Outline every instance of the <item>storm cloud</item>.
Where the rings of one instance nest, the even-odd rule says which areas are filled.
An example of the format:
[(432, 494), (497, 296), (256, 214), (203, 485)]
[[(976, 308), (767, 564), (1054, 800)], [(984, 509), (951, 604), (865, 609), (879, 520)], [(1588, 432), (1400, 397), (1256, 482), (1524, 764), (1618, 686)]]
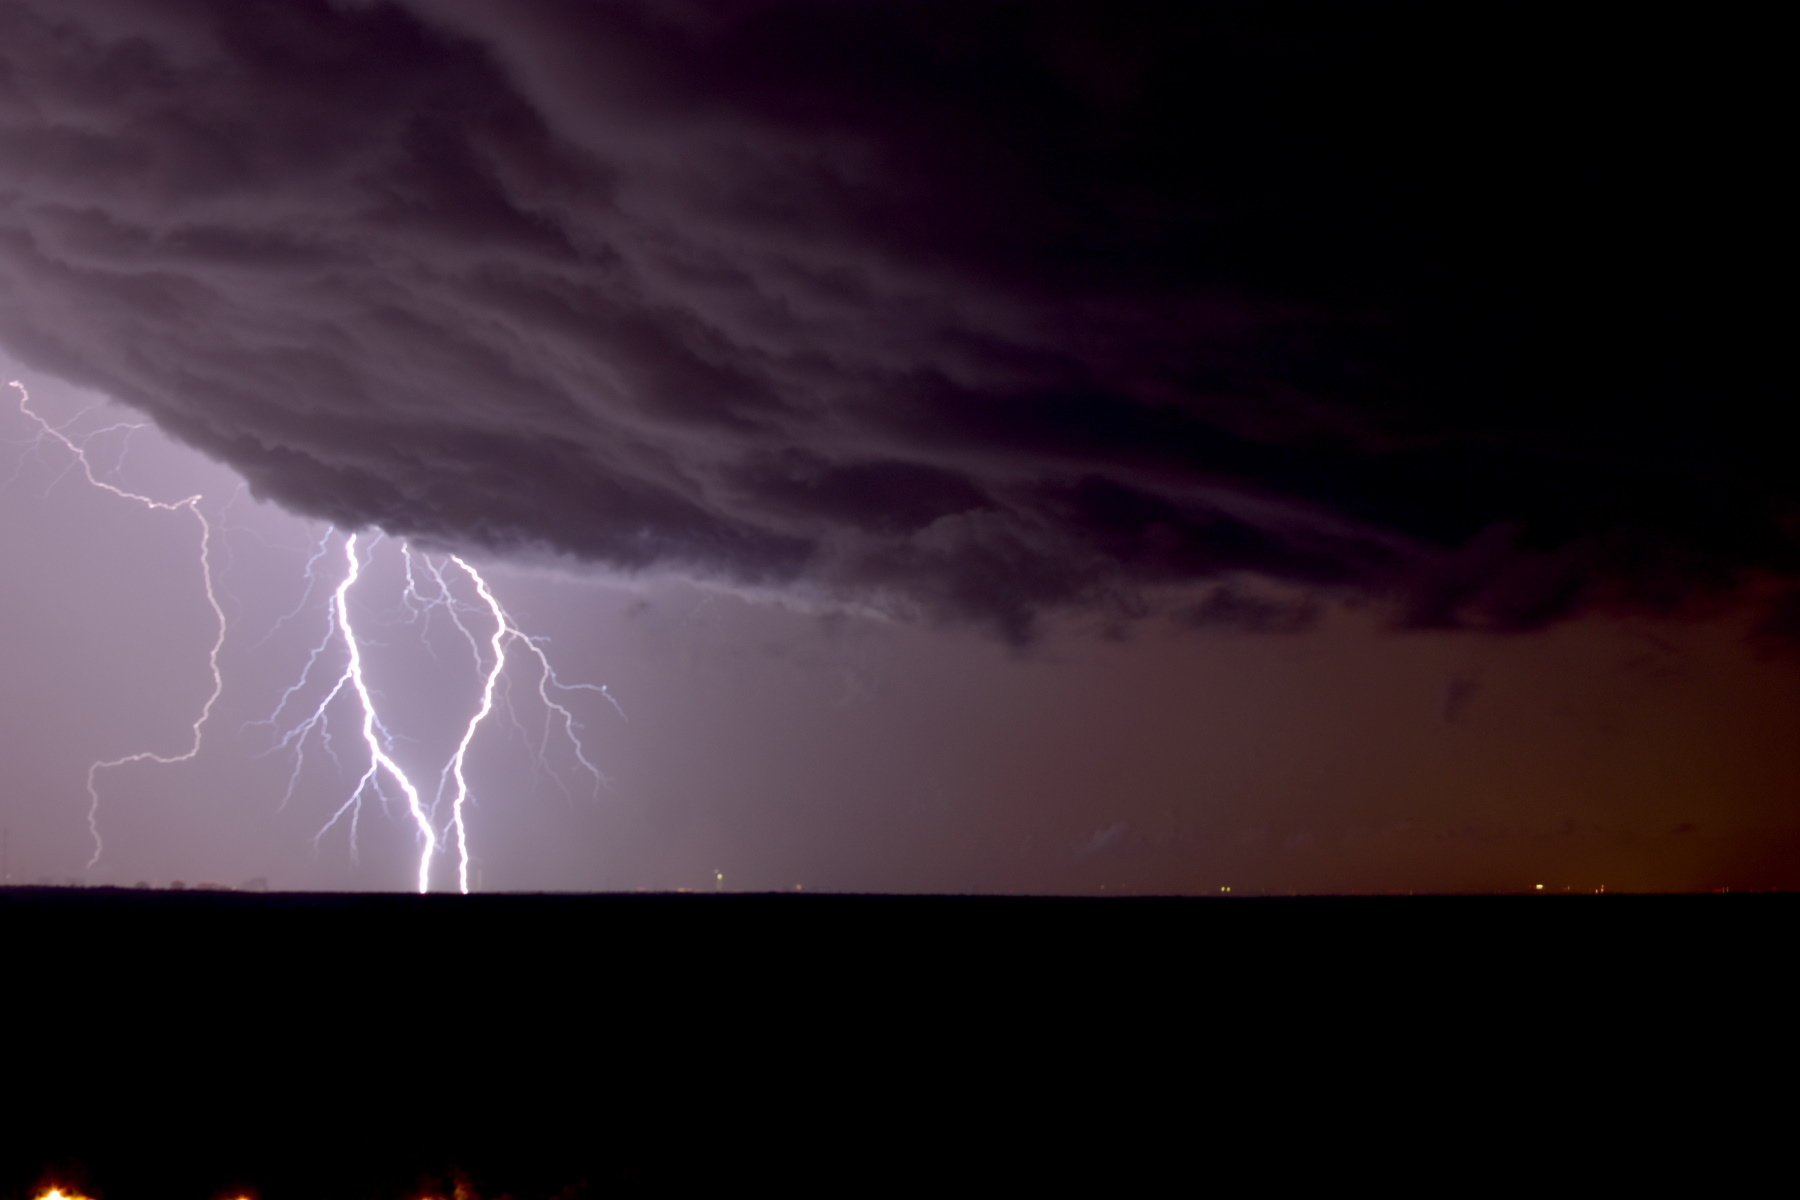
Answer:
[[(1170, 612), (1191, 623), (1303, 628), (1312, 597), (1382, 597), (1406, 625), (1531, 628), (1598, 602), (1677, 608), (1759, 577), (1789, 582), (1799, 571), (1788, 415), (1758, 365), (1774, 326), (1731, 280), (1780, 206), (1754, 123), (1778, 73), (1746, 43), (1722, 93), (1716, 51), (1685, 32), (1440, 13), (1435, 6), (867, 3), (514, 0), (0, 0), (0, 341), (23, 361), (118, 397), (296, 511), (429, 542), (681, 574), (982, 624), (1022, 640), (1047, 611)], [(1279, 602), (1244, 591), (1256, 579), (1283, 585)]]

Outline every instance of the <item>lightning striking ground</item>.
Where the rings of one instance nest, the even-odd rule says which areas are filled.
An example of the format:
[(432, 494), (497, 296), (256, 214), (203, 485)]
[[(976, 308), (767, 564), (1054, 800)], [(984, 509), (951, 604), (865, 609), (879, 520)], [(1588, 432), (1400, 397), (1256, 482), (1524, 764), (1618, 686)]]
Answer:
[[(603, 696), (623, 718), (625, 711), (605, 685), (563, 682), (538, 640), (523, 631), (503, 607), (480, 572), (465, 559), (451, 554), (440, 563), (401, 546), (405, 582), (400, 599), (409, 619), (426, 619), (443, 611), (469, 646), (482, 682), (478, 702), (440, 775), (435, 799), (428, 810), (420, 789), (393, 755), (392, 739), (363, 670), (361, 646), (351, 617), (350, 596), (364, 568), (352, 534), (345, 541), (345, 575), (334, 590), (324, 637), (314, 645), (300, 679), (285, 690), (270, 717), (253, 724), (277, 727), (296, 694), (309, 685), (314, 668), (333, 643), (341, 643), (347, 664), (317, 702), (282, 732), (271, 750), (294, 750), (295, 763), (284, 799), (290, 798), (305, 762), (305, 745), (315, 731), (329, 752), (329, 710), (340, 695), (353, 694), (359, 702), (361, 739), (368, 752), (368, 766), (349, 795), (320, 829), (315, 841), (344, 819), (348, 821), (353, 856), (362, 801), (371, 792), (379, 796), (384, 777), (404, 794), (409, 815), (420, 833), (419, 891), (428, 891), (431, 865), (443, 837), (454, 836), (459, 892), (469, 893), (472, 860), (467, 812), (474, 795), (465, 767), (481, 727), (495, 711), (498, 685), (509, 664), (508, 648), (521, 645), (538, 663), (537, 693), (548, 721), (558, 719), (578, 764), (601, 786), (606, 780), (587, 753), (574, 712), (552, 694), (586, 691)], [(482, 601), (478, 608), (457, 601), (444, 568), (450, 563), (467, 576)], [(482, 612), (493, 625), (484, 642), (472, 627), (465, 609)], [(440, 836), (434, 819), (448, 792), (450, 809), (448, 828)], [(308, 582), (330, 536), (329, 531), (307, 563)], [(422, 583), (415, 561), (422, 561), (429, 584)], [(548, 751), (545, 740), (536, 746), (539, 760)]]
[(216, 634), (207, 658), (213, 686), (192, 726), (192, 740), (187, 750), (174, 754), (143, 751), (91, 764), (86, 775), (89, 800), (88, 825), (95, 849), (87, 865), (90, 870), (100, 862), (105, 850), (99, 826), (100, 794), (97, 780), (101, 772), (145, 761), (167, 766), (190, 761), (200, 753), (205, 726), (224, 688), (218, 660), (227, 636), (227, 619), (216, 593), (210, 557), (212, 528), (199, 507), (200, 493), (172, 503), (131, 492), (97, 476), (82, 443), (71, 438), (64, 426), (55, 426), (30, 407), (30, 395), (24, 384), (14, 379), (8, 383), (20, 393), (20, 411), (38, 427), (42, 435), (50, 437), (66, 448), (90, 485), (153, 511), (177, 512), (184, 510), (191, 514), (200, 527), (199, 563), (207, 601), (216, 618)]
[(334, 594), (334, 612), (350, 657), (345, 672), (362, 704), (362, 735), (371, 755), (371, 766), (358, 783), (353, 799), (375, 782), (378, 769), (387, 772), (406, 795), (409, 812), (420, 829), (422, 844), (419, 868), (419, 893), (429, 892), (429, 870), (437, 836), (417, 789), (384, 747), (387, 740), (385, 728), (381, 729), (382, 737), (375, 736), (379, 726), (374, 702), (362, 672), (360, 646), (351, 623), (347, 596), (360, 574), (360, 563), (355, 550), (357, 535), (349, 534), (344, 542), (348, 567), (344, 580)]
[(452, 821), (456, 836), (459, 855), (459, 888), (465, 895), (468, 891), (468, 852), (464, 808), (470, 789), (463, 769), (468, 750), (480, 725), (492, 710), (495, 686), (505, 666), (505, 640), (512, 629), (500, 605), (494, 598), (483, 577), (458, 556), (451, 559), (471, 577), (482, 599), (489, 607), (495, 626), (490, 645), (493, 661), (485, 677), (480, 707), (471, 719), (453, 756), (449, 769), (456, 782)]
[[(318, 700), (282, 731), (270, 751), (291, 749), (296, 757), (283, 802), (290, 798), (305, 764), (305, 747), (315, 732), (335, 761), (329, 738), (331, 705), (347, 692), (358, 699), (361, 741), (368, 751), (368, 765), (354, 787), (316, 835), (315, 842), (339, 822), (347, 820), (353, 857), (362, 802), (371, 793), (381, 797), (384, 778), (400, 789), (420, 838), (418, 890), (428, 891), (432, 861), (444, 837), (455, 837), (459, 892), (470, 892), (471, 850), (467, 814), (474, 793), (465, 766), (480, 729), (496, 709), (498, 685), (508, 666), (508, 647), (521, 646), (538, 662), (538, 695), (547, 720), (559, 719), (577, 762), (601, 786), (606, 780), (587, 753), (574, 712), (556, 699), (552, 692), (590, 691), (604, 697), (623, 718), (623, 708), (605, 685), (563, 682), (538, 640), (523, 631), (502, 606), (483, 575), (470, 563), (454, 554), (437, 563), (401, 545), (405, 578), (400, 603), (411, 621), (444, 612), (468, 645), (481, 678), (479, 699), (440, 775), (434, 802), (427, 808), (421, 790), (393, 755), (392, 738), (364, 672), (361, 644), (351, 617), (350, 596), (362, 576), (364, 563), (356, 548), (357, 535), (348, 535), (344, 547), (345, 573), (332, 594), (325, 635), (312, 649), (299, 679), (284, 691), (270, 716), (254, 724), (278, 729), (295, 696), (310, 685), (314, 669), (334, 643), (341, 644), (346, 665)], [(457, 601), (444, 570), (451, 563), (470, 580), (481, 600), (479, 608)], [(493, 626), (484, 641), (472, 627), (464, 608), (484, 613)], [(328, 531), (307, 563), (308, 587), (314, 584), (313, 570), (332, 534)], [(440, 836), (435, 817), (449, 792), (449, 826)], [(430, 584), (422, 584), (415, 560), (421, 561)], [(546, 754), (546, 742), (539, 741), (536, 757)]]
[[(546, 711), (546, 721), (552, 711), (562, 719), (564, 732), (578, 761), (593, 778), (597, 789), (606, 782), (603, 775), (587, 756), (573, 712), (549, 696), (551, 687), (563, 691), (590, 691), (605, 697), (624, 720), (624, 709), (604, 684), (566, 683), (559, 679), (538, 640), (523, 632), (494, 596), (485, 578), (469, 562), (453, 554), (449, 559), (470, 577), (496, 626), (489, 645), (494, 660), (486, 675), (481, 706), (470, 722), (450, 764), (457, 786), (453, 806), (453, 826), (458, 836), (460, 888), (468, 893), (468, 859), (464, 807), (470, 795), (462, 767), (469, 747), (479, 727), (493, 709), (494, 688), (506, 665), (505, 649), (508, 644), (520, 644), (539, 662), (538, 696)], [(539, 744), (539, 758), (545, 753), (544, 743)]]
[[(558, 719), (576, 760), (600, 788), (606, 780), (588, 754), (575, 713), (556, 696), (585, 690), (605, 698), (624, 719), (624, 709), (606, 686), (560, 680), (540, 639), (524, 632), (503, 607), (479, 570), (459, 556), (421, 557), (436, 594), (423, 587), (414, 570), (415, 551), (401, 544), (406, 575), (400, 604), (415, 619), (444, 611), (469, 646), (482, 682), (478, 702), (439, 778), (436, 796), (430, 805), (394, 754), (394, 742), (366, 678), (362, 642), (353, 623), (350, 598), (366, 566), (354, 532), (343, 541), (344, 572), (325, 605), (326, 631), (310, 650), (298, 680), (285, 689), (268, 717), (245, 724), (279, 731), (266, 753), (291, 750), (295, 758), (280, 805), (290, 802), (306, 765), (306, 744), (315, 738), (341, 768), (342, 764), (331, 738), (330, 711), (341, 697), (353, 696), (358, 706), (357, 727), (368, 761), (346, 799), (327, 818), (314, 843), (347, 816), (353, 862), (357, 853), (357, 826), (363, 800), (372, 794), (387, 802), (385, 783), (400, 792), (419, 840), (417, 890), (428, 892), (435, 854), (446, 837), (454, 834), (459, 891), (469, 893), (472, 852), (467, 812), (475, 796), (465, 768), (481, 728), (497, 707), (497, 688), (509, 664), (508, 651), (517, 646), (537, 661), (537, 695), (544, 708), (546, 729), (534, 747), (540, 763), (547, 752), (551, 721)], [(179, 753), (144, 751), (90, 764), (87, 777), (89, 800), (87, 821), (94, 848), (87, 868), (98, 866), (106, 849), (100, 829), (100, 774), (141, 761), (169, 766), (190, 761), (200, 754), (204, 730), (225, 688), (219, 660), (227, 638), (227, 617), (218, 597), (212, 556), (214, 529), (199, 508), (200, 494), (173, 503), (126, 490), (97, 473), (86, 443), (103, 433), (142, 426), (123, 422), (78, 437), (34, 411), (24, 384), (10, 381), (20, 394), (20, 411), (37, 426), (36, 440), (54, 439), (71, 455), (68, 471), (79, 467), (88, 484), (153, 511), (188, 511), (200, 525), (199, 568), (217, 629), (207, 658), (213, 685), (193, 724), (190, 745)], [(306, 610), (318, 582), (316, 572), (337, 531), (328, 529), (317, 540), (305, 565), (306, 588), (300, 599), (251, 649), (260, 650), (279, 628)], [(343, 669), (304, 715), (283, 719), (311, 684), (320, 662), (338, 656), (333, 645), (341, 646)], [(469, 579), (480, 599), (479, 605), (457, 600), (446, 572), (451, 563)], [(449, 826), (440, 834), (435, 817), (450, 791)], [(477, 616), (493, 624), (485, 640), (472, 628)], [(378, 533), (368, 551), (384, 540)]]

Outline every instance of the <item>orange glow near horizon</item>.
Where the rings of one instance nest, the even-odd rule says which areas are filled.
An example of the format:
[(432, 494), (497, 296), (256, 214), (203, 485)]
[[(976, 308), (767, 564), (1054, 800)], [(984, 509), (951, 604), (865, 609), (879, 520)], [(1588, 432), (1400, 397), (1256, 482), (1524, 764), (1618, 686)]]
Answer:
[[(81, 1193), (56, 1187), (52, 1188), (35, 1196), (33, 1200), (91, 1200), (93, 1199)], [(455, 1192), (456, 1200), (475, 1200), (474, 1193), (459, 1184)], [(232, 1200), (253, 1200), (249, 1194), (240, 1194), (233, 1197)], [(425, 1196), (420, 1200), (437, 1200), (437, 1197)]]
[[(91, 1200), (80, 1192), (66, 1191), (54, 1187), (38, 1196), (35, 1200)], [(238, 1195), (234, 1200), (252, 1200), (248, 1195)]]
[[(33, 1200), (94, 1200), (79, 1192), (58, 1187), (53, 1187), (34, 1196)], [(464, 1183), (458, 1182), (454, 1187), (453, 1200), (477, 1200), (475, 1191)], [(421, 1196), (418, 1200), (444, 1200), (438, 1195), (434, 1193)], [(254, 1200), (250, 1194), (235, 1194), (231, 1200)]]

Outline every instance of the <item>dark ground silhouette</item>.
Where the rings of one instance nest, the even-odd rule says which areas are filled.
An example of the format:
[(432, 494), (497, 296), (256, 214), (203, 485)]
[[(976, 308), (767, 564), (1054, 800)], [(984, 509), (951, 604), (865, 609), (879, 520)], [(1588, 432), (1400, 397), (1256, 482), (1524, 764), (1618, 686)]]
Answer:
[(183, 1196), (394, 1200), (450, 1192), (457, 1175), (483, 1199), (688, 1194), (701, 1187), (809, 1186), (858, 1195), (904, 1183), (991, 1190), (1038, 1182), (1137, 1191), (1177, 1170), (1208, 1176), (1267, 1145), (1294, 1143), (1263, 1168), (1284, 1176), (1424, 1142), (1510, 1144), (1512, 1170), (1598, 1089), (1614, 1105), (1667, 1095), (1671, 1072), (1716, 1070), (1754, 1054), (1778, 999), (1768, 947), (1796, 912), (1792, 896), (1120, 900), (803, 896), (380, 896), (13, 889), (0, 891), (5, 989), (4, 1078), (14, 1116), (0, 1145), (0, 1200), (24, 1200), (52, 1176), (101, 1200)]

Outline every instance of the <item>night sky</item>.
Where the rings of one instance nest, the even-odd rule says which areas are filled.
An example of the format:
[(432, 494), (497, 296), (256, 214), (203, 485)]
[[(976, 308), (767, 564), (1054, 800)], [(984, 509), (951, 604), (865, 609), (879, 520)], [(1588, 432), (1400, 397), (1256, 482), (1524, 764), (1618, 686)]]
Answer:
[[(324, 638), (346, 530), (384, 531), (350, 602), (397, 760), (433, 783), (480, 699), (482, 672), (446, 613), (406, 604), (402, 542), (420, 563), (465, 554), (566, 681), (608, 688), (563, 693), (601, 780), (584, 773), (521, 657), (470, 756), (472, 869), (478, 890), (696, 889), (1127, 893), (1674, 890), (1800, 886), (1800, 510), (1791, 391), (1774, 372), (1777, 181), (1774, 37), (1750, 28), (1429, 5), (676, 2), (672, 0), (0, 0), (0, 364), (117, 485), (171, 504), (200, 491), (226, 633), (220, 694), (192, 761), (102, 771), (99, 861), (87, 823), (89, 762), (184, 751), (212, 685), (199, 522), (96, 491), (8, 396), (0, 417), (1, 815), (11, 880), (406, 890), (419, 842), (393, 789), (327, 828), (367, 764), (343, 702), (300, 768), (266, 720)], [(314, 668), (314, 703), (342, 667), (333, 643)]]

